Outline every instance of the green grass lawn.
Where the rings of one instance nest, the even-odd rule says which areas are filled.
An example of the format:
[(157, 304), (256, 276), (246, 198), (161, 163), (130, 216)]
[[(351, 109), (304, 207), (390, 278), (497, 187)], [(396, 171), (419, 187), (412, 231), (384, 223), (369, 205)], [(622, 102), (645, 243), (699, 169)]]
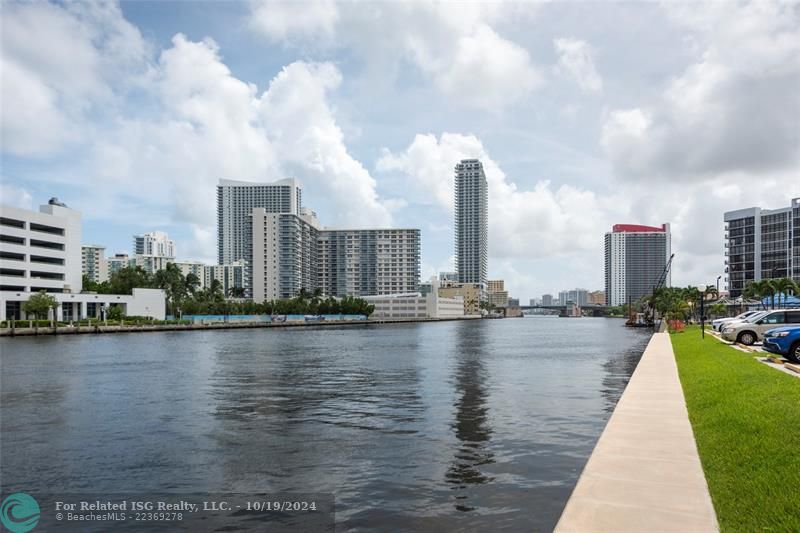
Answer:
[(722, 532), (800, 531), (800, 380), (756, 361), (753, 355), (744, 353), (721, 343), (708, 334), (701, 340), (699, 327), (691, 327), (685, 332), (671, 335), (681, 381), (699, 453)]

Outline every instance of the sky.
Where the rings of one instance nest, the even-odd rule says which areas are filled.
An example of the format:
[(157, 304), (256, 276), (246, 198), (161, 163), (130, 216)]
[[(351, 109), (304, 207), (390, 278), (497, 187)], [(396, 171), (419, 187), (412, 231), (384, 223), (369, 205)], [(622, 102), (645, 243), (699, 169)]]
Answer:
[(295, 176), (303, 186), (303, 204), (315, 210), (324, 226), (389, 226), (422, 229), (422, 278), (453, 269), (453, 167), (461, 158), (481, 158), (489, 185), (489, 278), (506, 280), (506, 288), (522, 301), (574, 287), (603, 289), (603, 236), (615, 223), (672, 224), (673, 285), (713, 283), (723, 270), (723, 212), (747, 207), (780, 208), (800, 195), (800, 2), (624, 3), (432, 2), (187, 2), (58, 3), (6, 1), (0, 5), (2, 32), (0, 202), (35, 209), (54, 195), (83, 214), (83, 242), (106, 245), (107, 255), (130, 250), (133, 234), (164, 230), (176, 241), (179, 259), (216, 262), (216, 184), (220, 178), (267, 182)]

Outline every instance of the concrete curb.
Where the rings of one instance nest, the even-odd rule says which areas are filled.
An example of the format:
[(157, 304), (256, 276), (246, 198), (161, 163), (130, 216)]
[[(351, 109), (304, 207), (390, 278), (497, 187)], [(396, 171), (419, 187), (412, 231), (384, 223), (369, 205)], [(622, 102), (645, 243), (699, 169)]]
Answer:
[(719, 528), (697, 450), (685, 403), (670, 339), (668, 333), (658, 333), (653, 336), (581, 475), (555, 530), (559, 533), (622, 532), (717, 532)]

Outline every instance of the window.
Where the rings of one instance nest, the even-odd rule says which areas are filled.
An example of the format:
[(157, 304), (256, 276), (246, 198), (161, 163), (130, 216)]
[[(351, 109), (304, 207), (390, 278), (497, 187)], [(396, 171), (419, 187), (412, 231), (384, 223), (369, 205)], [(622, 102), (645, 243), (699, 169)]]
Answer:
[(60, 250), (64, 250), (64, 244), (46, 241), (43, 241), (35, 239), (30, 239), (30, 245), (32, 246)]
[(13, 219), (5, 217), (0, 217), (0, 225), (2, 225), (19, 228), (25, 228), (25, 222), (20, 220)]
[(766, 316), (762, 319), (761, 324), (779, 324), (784, 323), (784, 317), (785, 313), (781, 312), (773, 313)]
[(36, 271), (30, 271), (30, 278), (48, 279), (55, 280), (64, 280), (64, 273), (56, 273)]
[(41, 263), (57, 265), (64, 265), (64, 258), (58, 258), (50, 257), (35, 255), (30, 255), (30, 262), (35, 263)]
[(786, 313), (786, 318), (785, 323), (794, 324), (800, 324), (800, 311), (791, 311)]
[(21, 237), (12, 236), (8, 235), (4, 235), (0, 234), (0, 242), (23, 245), (25, 244), (25, 239)]
[(24, 254), (10, 252), (0, 251), (0, 259), (17, 260), (22, 261), (26, 258)]
[(64, 235), (64, 229), (46, 225), (30, 222), (30, 230), (35, 231), (57, 235)]

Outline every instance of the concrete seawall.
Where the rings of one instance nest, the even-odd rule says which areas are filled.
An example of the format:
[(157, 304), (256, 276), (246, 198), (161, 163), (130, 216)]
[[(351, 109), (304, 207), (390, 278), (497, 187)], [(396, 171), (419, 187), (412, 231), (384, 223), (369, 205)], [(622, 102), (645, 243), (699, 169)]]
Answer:
[(555, 530), (559, 533), (624, 532), (684, 532), (701, 533), (718, 531), (718, 524), (698, 454), (681, 387), (671, 343), (667, 333), (658, 333), (653, 336), (581, 475)]
[(0, 329), (0, 336), (67, 335), (167, 331), (188, 331), (234, 329), (313, 327), (325, 327), (342, 326), (346, 327), (428, 322), (442, 322), (460, 320), (475, 320), (481, 317), (467, 317), (461, 318), (426, 319), (398, 319), (394, 320), (382, 319), (375, 319), (363, 321), (277, 322), (224, 322), (205, 324), (195, 324), (133, 325), (84, 326), (76, 327), (60, 326), (56, 328), (49, 327), (29, 328), (15, 328), (13, 331), (9, 328)]

